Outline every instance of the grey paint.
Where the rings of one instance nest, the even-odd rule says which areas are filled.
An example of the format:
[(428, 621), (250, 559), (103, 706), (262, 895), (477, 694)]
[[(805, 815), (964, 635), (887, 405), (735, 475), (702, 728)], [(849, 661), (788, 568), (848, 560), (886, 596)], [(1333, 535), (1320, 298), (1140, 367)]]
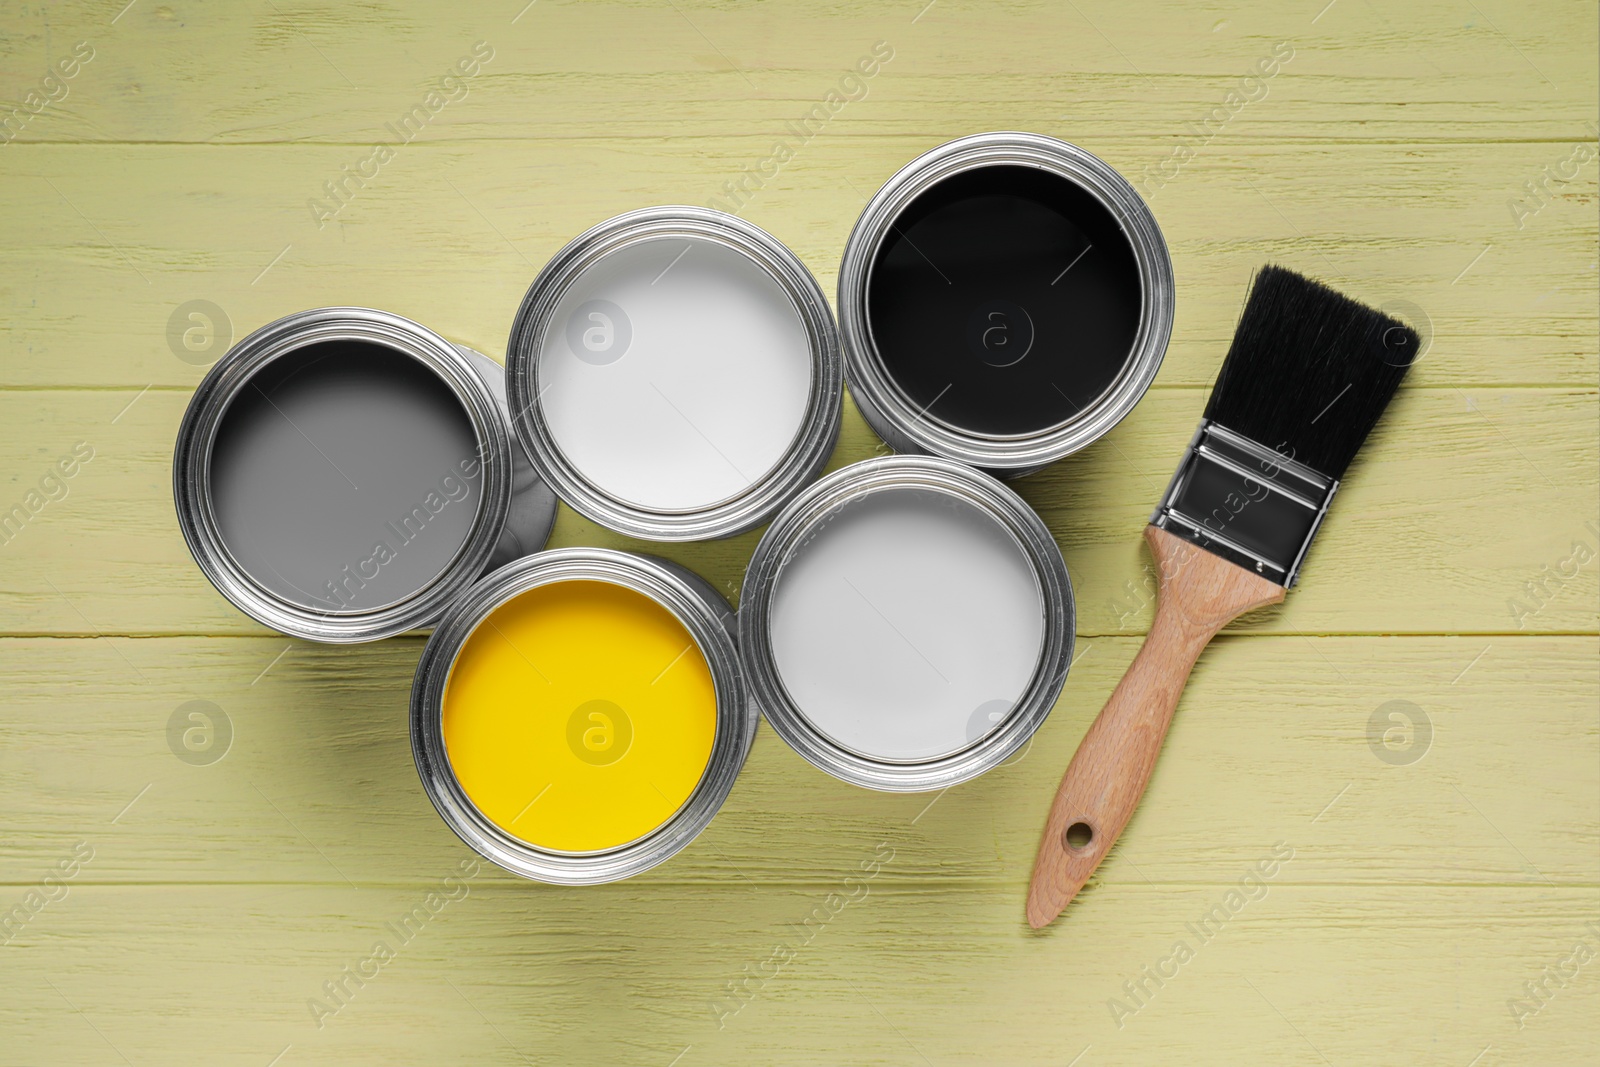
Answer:
[(445, 383), (425, 366), (400, 352), (366, 342), (324, 342), (277, 359), (251, 382), (224, 414), (211, 455), (209, 480), (218, 528), (232, 556), (252, 578), (286, 600), (310, 608), (338, 612), (369, 610), (404, 600), (439, 576), (465, 544), (481, 499), (481, 470), (476, 461), (479, 444), (468, 417)]

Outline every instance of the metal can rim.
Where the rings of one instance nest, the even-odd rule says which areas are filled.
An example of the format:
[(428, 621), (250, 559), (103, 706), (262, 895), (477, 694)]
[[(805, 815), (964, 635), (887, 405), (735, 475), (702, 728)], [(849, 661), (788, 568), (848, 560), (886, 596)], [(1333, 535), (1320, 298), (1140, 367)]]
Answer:
[[(749, 700), (735, 641), (735, 613), (708, 582), (672, 561), (610, 549), (570, 548), (542, 551), (509, 564), (482, 579), (452, 605), (427, 642), (417, 668), (410, 701), (410, 730), (414, 759), (424, 790), (445, 824), (476, 852), (505, 870), (531, 880), (564, 885), (590, 885), (620, 880), (643, 872), (678, 853), (706, 827), (727, 798), (752, 745), (758, 717)], [(467, 796), (450, 765), (442, 730), (443, 697), (455, 659), (474, 631), (491, 612), (514, 597), (535, 587), (567, 580), (598, 580), (639, 592), (667, 609), (688, 629), (711, 669), (716, 696), (716, 728), (710, 757), (692, 793), (679, 809), (650, 833), (614, 848), (584, 854), (543, 849), (506, 833), (482, 814)]]
[[(1075, 600), (1064, 558), (1043, 521), (1014, 491), (988, 474), (942, 457), (903, 455), (870, 459), (845, 467), (819, 480), (775, 518), (757, 546), (742, 589), (739, 616), (741, 658), (754, 701), (781, 738), (812, 764), (849, 783), (883, 791), (914, 792), (945, 788), (969, 780), (1003, 762), (1026, 744), (1050, 713), (1069, 672), (1075, 639)], [(783, 568), (807, 535), (828, 515), (864, 496), (881, 491), (908, 488), (938, 490), (974, 506), (1002, 525), (1014, 538), (1036, 572), (1045, 616), (1044, 642), (1030, 682), (1008, 717), (995, 729), (953, 753), (917, 762), (877, 759), (849, 750), (822, 733), (803, 712), (782, 682), (771, 641), (770, 620), (773, 593)]]
[[(286, 635), (327, 643), (357, 643), (381, 639), (431, 623), (488, 562), (511, 507), (511, 438), (502, 412), (470, 360), (456, 346), (420, 324), (391, 312), (352, 306), (332, 306), (293, 313), (258, 328), (234, 345), (208, 372), (191, 398), (178, 431), (173, 458), (173, 491), (178, 524), (194, 560), (214, 587), (247, 616)], [(306, 346), (327, 341), (361, 341), (387, 347), (416, 360), (437, 375), (463, 407), (478, 440), (483, 479), (479, 505), (467, 538), (450, 563), (423, 588), (395, 603), (361, 611), (325, 612), (293, 603), (261, 585), (238, 564), (221, 535), (212, 504), (210, 485), (211, 453), (220, 424), (233, 400), (265, 366)]]
[[(1147, 391), (1161, 365), (1170, 337), (1174, 311), (1174, 284), (1170, 256), (1162, 233), (1144, 200), (1122, 174), (1078, 145), (1042, 135), (1018, 132), (991, 132), (958, 138), (921, 155), (894, 174), (868, 202), (847, 240), (839, 271), (837, 304), (842, 348), (849, 385), (864, 414), (883, 438), (899, 450), (944, 456), (984, 469), (1013, 475), (1027, 473), (1081, 449), (1104, 435), (1132, 410)], [(1055, 173), (1090, 193), (1119, 223), (1133, 253), (1140, 280), (1142, 313), (1134, 342), (1120, 372), (1098, 399), (1076, 417), (1038, 432), (1021, 435), (995, 435), (962, 430), (925, 417), (924, 409), (905, 394), (884, 367), (867, 320), (866, 299), (876, 254), (898, 215), (917, 197), (937, 183), (962, 172), (993, 165), (1026, 165)]]
[[(734, 215), (703, 207), (661, 206), (632, 211), (601, 222), (570, 241), (534, 278), (516, 313), (507, 347), (506, 380), (514, 433), (544, 480), (578, 513), (614, 531), (649, 540), (671, 542), (730, 537), (762, 524), (821, 470), (837, 441), (842, 416), (843, 366), (836, 324), (821, 286), (793, 252), (766, 231)], [(765, 475), (733, 497), (706, 507), (676, 511), (641, 507), (599, 490), (564, 454), (555, 441), (538, 400), (539, 346), (561, 297), (583, 272), (606, 255), (640, 242), (664, 237), (710, 241), (747, 257), (777, 282), (791, 301), (808, 337), (811, 359), (811, 385), (801, 425), (788, 449)]]
[[(482, 574), (497, 568), (496, 559), (503, 563), (543, 550), (548, 543), (559, 509), (555, 492), (537, 473), (518, 444), (510, 439), (509, 404), (505, 395), (505, 374), (503, 366), (482, 352), (458, 342), (453, 342), (456, 348), (466, 354), (487, 384), (505, 421), (509, 441), (508, 450), (511, 460), (511, 487), (507, 518), (498, 541)], [(504, 549), (516, 553), (507, 559), (500, 546), (509, 536), (515, 547)], [(538, 481), (533, 487), (522, 485), (524, 476), (530, 474)], [(537, 525), (528, 525), (527, 518), (530, 511), (537, 513)]]

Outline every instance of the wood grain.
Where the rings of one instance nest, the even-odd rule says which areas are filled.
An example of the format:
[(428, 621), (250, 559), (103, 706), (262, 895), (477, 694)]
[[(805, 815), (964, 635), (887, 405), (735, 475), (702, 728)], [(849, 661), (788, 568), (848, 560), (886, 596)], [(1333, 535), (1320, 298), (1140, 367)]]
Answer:
[(1050, 804), (1031, 881), (1026, 910), (1029, 924), (1037, 930), (1054, 920), (1084, 886), (1119, 838), (1145, 792), (1185, 685), (1200, 654), (1221, 628), (1248, 611), (1283, 601), (1286, 589), (1152, 525), (1144, 530), (1157, 574), (1157, 607), (1151, 629), (1134, 660), (1077, 749)]
[[(68, 888), (0, 946), (0, 1060), (7, 1063), (470, 1064), (1155, 1063), (1579, 1063), (1600, 1041), (1593, 963), (1520, 1020), (1510, 1008), (1600, 920), (1600, 561), (1600, 519), (1596, 163), (1549, 176), (1595, 135), (1597, 11), (1559, 0), (1267, 3), (777, 0), (759, 5), (657, 0), (211, 4), (193, 0), (13, 2), (0, 32), (0, 102), (16, 106), (79, 40), (96, 55), (0, 153), (7, 234), (0, 264), (0, 512), (21, 500), (77, 441), (96, 455), (0, 552), (0, 917), (82, 841), (95, 850)], [(1084, 452), (1016, 484), (1062, 544), (1078, 596), (1078, 659), (1051, 717), (1022, 756), (976, 781), (934, 797), (875, 795), (821, 775), (763, 729), (724, 811), (681, 856), (634, 881), (584, 892), (529, 885), (486, 871), (319, 1029), (307, 1004), (470, 853), (445, 830), (417, 787), (403, 724), (417, 637), (333, 650), (265, 634), (212, 593), (186, 556), (171, 514), (169, 460), (176, 420), (205, 367), (174, 354), (167, 323), (186, 300), (220, 305), (233, 338), (287, 312), (343, 301), (392, 309), (497, 357), (526, 284), (563, 242), (608, 215), (657, 202), (704, 203), (753, 164), (880, 39), (896, 55), (740, 212), (792, 246), (828, 290), (863, 197), (919, 151), (981, 129), (1032, 129), (1083, 144), (1141, 184), (1171, 247), (1178, 287), (1173, 340), (1154, 389), (1122, 426)], [(1351, 473), (1294, 593), (1224, 629), (1195, 667), (1142, 804), (1065, 922), (1034, 934), (1021, 917), (1042, 805), (1152, 624), (1156, 572), (1137, 535), (1198, 420), (1253, 270), (1269, 259), (1312, 274), (1423, 325), (1432, 346)], [(480, 39), (495, 49), (480, 75), (321, 229), (306, 206)], [(1295, 58), (1163, 185), (1150, 173), (1280, 40)], [(221, 762), (189, 766), (168, 748), (168, 720), (191, 699), (222, 708), (235, 734)], [(735, 595), (756, 536), (666, 550)], [(554, 543), (630, 546), (563, 509)], [(879, 448), (849, 405), (835, 467)], [(1190, 929), (1237, 889), (1249, 902), (1203, 943)], [(1243, 879), (1281, 844), (1294, 850), (1260, 891)], [(1175, 977), (1149, 980), (1181, 939), (1196, 952)], [(861, 861), (895, 850), (860, 895)]]
[[(1179, 1048), (1186, 1064), (1233, 1065), (1243, 1044), (1273, 1063), (1469, 1063), (1488, 1043), (1504, 1062), (1585, 1064), (1599, 994), (1591, 981), (1572, 981), (1519, 1031), (1505, 1002), (1571, 950), (1594, 916), (1591, 889), (1298, 886), (1280, 883), (1316, 844), (1304, 834), (1285, 833), (1296, 857), (1206, 943), (1189, 930), (1272, 848), (1272, 840), (1208, 885), (1128, 885), (1123, 908), (1079, 916), (1070, 937), (1026, 933), (1013, 897), (993, 889), (907, 879), (889, 867), (807, 939), (796, 927), (834, 888), (725, 884), (679, 897), (624, 883), (575, 911), (539, 887), (477, 886), (434, 919), (319, 1029), (308, 1002), (370, 953), (389, 923), (419, 903), (428, 880), (404, 887), (151, 885), (114, 889), (79, 887), (41, 913), (27, 937), (6, 947), (8, 994), (0, 1013), (14, 1063), (170, 1063), (175, 1047), (220, 1065), (388, 1063), (532, 1064), (709, 1062), (919, 1064), (1071, 1061), (1149, 1064)], [(1129, 1015), (1107, 1005), (1137, 1006), (1123, 987), (1169, 956), (1181, 940), (1195, 955)], [(782, 968), (762, 967), (780, 944), (793, 952)]]
[[(1414, 389), (1405, 387), (1351, 468), (1288, 605), (1259, 612), (1238, 628), (1252, 632), (1341, 633), (1587, 632), (1596, 629), (1600, 560), (1571, 565), (1568, 579), (1548, 579), (1581, 541), (1600, 554), (1600, 538), (1589, 526), (1597, 513), (1595, 392), (1575, 389)], [(0, 547), (7, 580), (0, 582), (0, 633), (265, 634), (206, 584), (177, 533), (170, 493), (170, 453), (187, 395), (155, 389), (146, 394), (50, 389), (0, 392), (0, 511), (21, 498), (79, 440), (94, 446), (96, 457), (18, 535)], [(1153, 611), (1154, 577), (1138, 537), (1200, 418), (1206, 396), (1198, 390), (1155, 390), (1109, 436), (1044, 472), (1013, 484), (1046, 521), (1063, 551), (1074, 585), (1081, 633), (1144, 633)], [(732, 539), (666, 549), (735, 598), (759, 531)], [(661, 552), (660, 548), (610, 533), (562, 508), (550, 545), (592, 544)], [(831, 468), (871, 456), (883, 447), (849, 406)]]
[[(1600, 885), (1593, 636), (1500, 638), (1221, 636), (1197, 665), (1141, 808), (1080, 904), (1121, 909), (1098, 885), (1203, 884), (1250, 861), (1285, 827), (1315, 825), (1318, 843), (1283, 877), (1323, 884)], [(420, 791), (404, 726), (410, 681), (422, 642), (409, 638), (340, 649), (274, 638), (13, 638), (0, 641), (0, 672), (9, 686), (0, 714), (0, 810), (14, 813), (0, 842), (0, 884), (21, 886), (38, 877), (85, 832), (115, 834), (83, 876), (98, 883), (228, 883), (409, 884), (470, 854), (446, 829)], [(764, 727), (724, 810), (683, 854), (640, 877), (673, 895), (727, 882), (817, 886), (840, 880), (891, 829), (906, 848), (895, 869), (937, 884), (987, 885), (1010, 902), (1017, 927), (1044, 808), (1082, 737), (1142, 644), (1139, 637), (1083, 637), (1060, 700), (1024, 755), (940, 797), (883, 795), (845, 785), (811, 767)], [(213, 766), (188, 766), (174, 757), (165, 732), (173, 713), (192, 699), (216, 703), (233, 723), (233, 747)], [(1375, 758), (1370, 722), (1394, 700), (1408, 701), (1428, 715), (1432, 738), (1401, 730), (1390, 740), (1418, 761), (1400, 766)], [(592, 898), (581, 891), (528, 887), (565, 914)], [(1525, 746), (1539, 754), (1537, 791), (1514, 766)], [(1495, 828), (1519, 835), (1511, 850)]]
[[(207, 299), (224, 310), (235, 338), (291, 311), (336, 303), (375, 306), (401, 313), (500, 359), (514, 311), (537, 270), (569, 240), (607, 217), (648, 203), (706, 203), (726, 181), (771, 151), (772, 136), (740, 118), (722, 136), (696, 140), (607, 138), (413, 142), (334, 221), (319, 229), (305, 204), (362, 153), (357, 145), (8, 145), (0, 162), (19, 210), (8, 219), (8, 274), (0, 280), (0, 324), (27, 358), (0, 362), (0, 386), (78, 386), (193, 390), (204, 369), (175, 357), (166, 334), (169, 316), (185, 301)], [(1208, 388), (1226, 351), (1252, 272), (1270, 259), (1306, 272), (1410, 319), (1431, 341), (1407, 388), (1497, 384), (1591, 386), (1596, 374), (1591, 305), (1597, 225), (1594, 163), (1518, 228), (1507, 204), (1523, 183), (1565, 158), (1586, 133), (1578, 126), (1563, 139), (1484, 144), (1463, 126), (1447, 144), (1421, 124), (1399, 143), (1376, 139), (1211, 142), (1175, 179), (1149, 195), (1179, 278), (1173, 337), (1157, 383)], [(741, 213), (792, 247), (831, 296), (844, 243), (867, 197), (903, 163), (958, 133), (1018, 125), (1074, 140), (1131, 173), (1166, 156), (1184, 123), (1227, 90), (1195, 87), (1193, 103), (1154, 95), (1142, 105), (1161, 134), (1144, 140), (1088, 138), (1063, 121), (1028, 125), (1020, 114), (996, 115), (993, 123), (939, 126), (927, 134), (855, 135), (829, 125)], [(125, 179), (110, 189), (94, 177), (112, 168)], [(1228, 127), (1244, 133), (1255, 117), (1248, 108)], [(848, 107), (834, 123), (855, 121)]]

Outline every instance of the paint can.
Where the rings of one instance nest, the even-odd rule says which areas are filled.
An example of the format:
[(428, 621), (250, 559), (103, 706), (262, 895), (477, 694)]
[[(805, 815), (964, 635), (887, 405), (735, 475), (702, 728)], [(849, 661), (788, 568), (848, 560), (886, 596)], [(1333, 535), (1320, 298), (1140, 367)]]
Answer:
[(1109, 431), (1143, 396), (1160, 366), (1173, 324), (1174, 282), (1166, 244), (1151, 212), (1132, 186), (1110, 166), (1078, 146), (1036, 134), (1000, 132), (963, 137), (924, 154), (891, 177), (865, 207), (848, 240), (839, 273), (838, 306), (841, 337), (852, 396), (873, 429), (897, 451), (945, 456), (1004, 476), (1024, 475), (1086, 446)]
[(734, 613), (708, 582), (670, 561), (612, 550), (572, 548), (537, 553), (486, 576), (453, 605), (430, 638), (417, 669), (410, 706), (413, 752), (424, 789), (449, 828), (481, 855), (516, 875), (556, 884), (597, 884), (636, 875), (678, 852), (706, 826), (725, 800), (752, 744), (758, 716), (748, 700), (735, 645)]
[(681, 541), (731, 536), (762, 523), (817, 475), (838, 437), (842, 391), (842, 366), (834, 321), (819, 285), (796, 256), (768, 233), (733, 215), (696, 207), (660, 207), (626, 213), (591, 228), (562, 249), (532, 283), (516, 315), (507, 348), (507, 381), (514, 431), (541, 474), (573, 509), (611, 530), (650, 540)]
[(823, 477), (782, 511), (763, 534), (747, 573), (740, 605), (740, 650), (753, 698), (777, 733), (810, 762), (847, 782), (884, 791), (944, 789), (998, 766), (1024, 746), (1049, 713), (1068, 675), (1074, 638), (1074, 600), (1065, 562), (1043, 521), (1011, 489), (987, 474), (941, 457), (893, 456), (862, 461)]
[(284, 634), (329, 643), (368, 642), (429, 624), (484, 570), (543, 547), (554, 519), (555, 496), (512, 446), (501, 369), (490, 360), (398, 315), (365, 308), (331, 307), (291, 314), (251, 333), (212, 367), (189, 402), (174, 449), (174, 496), (180, 528), (198, 565), (217, 590), (248, 616)]
[[(553, 527), (557, 506), (555, 493), (538, 474), (524, 452), (513, 439), (509, 447), (512, 473), (510, 505), (504, 527), (483, 573), (491, 571), (510, 562), (543, 549)], [(493, 396), (505, 419), (509, 432), (510, 416), (503, 367), (485, 355), (458, 343), (456, 348), (468, 357)]]

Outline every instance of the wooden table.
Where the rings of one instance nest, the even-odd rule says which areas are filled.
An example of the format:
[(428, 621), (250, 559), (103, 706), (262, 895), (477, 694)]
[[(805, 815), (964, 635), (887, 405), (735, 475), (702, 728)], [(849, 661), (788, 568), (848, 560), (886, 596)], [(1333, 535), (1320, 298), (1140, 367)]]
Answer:
[[(0, 308), (0, 508), (29, 511), (0, 547), (0, 909), (22, 908), (0, 945), (0, 1061), (9, 1064), (1079, 1064), (1570, 1064), (1592, 1062), (1600, 1027), (1600, 695), (1597, 677), (1596, 11), (1593, 4), (1483, 0), (1137, 3), (530, 3), (133, 0), (6, 5), (0, 92), (16, 108), (0, 158), (6, 221)], [(946, 795), (879, 795), (834, 782), (763, 731), (725, 810), (685, 853), (644, 876), (605, 888), (555, 889), (483, 871), (403, 943), (388, 931), (470, 856), (431, 810), (413, 771), (404, 718), (420, 637), (340, 649), (284, 639), (248, 622), (205, 583), (176, 533), (169, 450), (188, 395), (227, 342), (287, 312), (330, 303), (385, 307), (498, 357), (517, 301), (542, 262), (587, 225), (636, 206), (724, 200), (795, 248), (828, 290), (862, 200), (905, 161), (951, 137), (988, 129), (1036, 130), (1082, 144), (1140, 183), (1171, 244), (1178, 289), (1176, 329), (1156, 386), (1126, 421), (1098, 444), (1016, 485), (1056, 533), (1078, 590), (1078, 660), (1054, 713), (1023, 757)], [(1024, 890), (1050, 790), (1149, 624), (1149, 564), (1138, 533), (1200, 414), (1253, 270), (1269, 260), (1312, 273), (1416, 322), (1432, 344), (1351, 475), (1289, 602), (1235, 624), (1202, 658), (1141, 811), (1084, 896), (1040, 935), (1023, 923)], [(219, 762), (187, 764), (169, 746), (169, 721), (195, 699), (220, 707), (232, 739)], [(735, 594), (756, 535), (667, 551)], [(835, 467), (872, 454), (878, 443), (849, 407)], [(563, 509), (552, 544), (625, 544)], [(395, 954), (359, 985), (348, 976), (384, 938)], [(876, 48), (893, 54), (869, 80), (845, 77)], [(789, 127), (821, 103), (828, 117), (802, 142)], [(222, 311), (185, 339), (191, 300)], [(478, 42), (477, 74), (444, 82)], [(1247, 81), (1277, 49), (1276, 74)], [(786, 137), (794, 157), (763, 164)]]

